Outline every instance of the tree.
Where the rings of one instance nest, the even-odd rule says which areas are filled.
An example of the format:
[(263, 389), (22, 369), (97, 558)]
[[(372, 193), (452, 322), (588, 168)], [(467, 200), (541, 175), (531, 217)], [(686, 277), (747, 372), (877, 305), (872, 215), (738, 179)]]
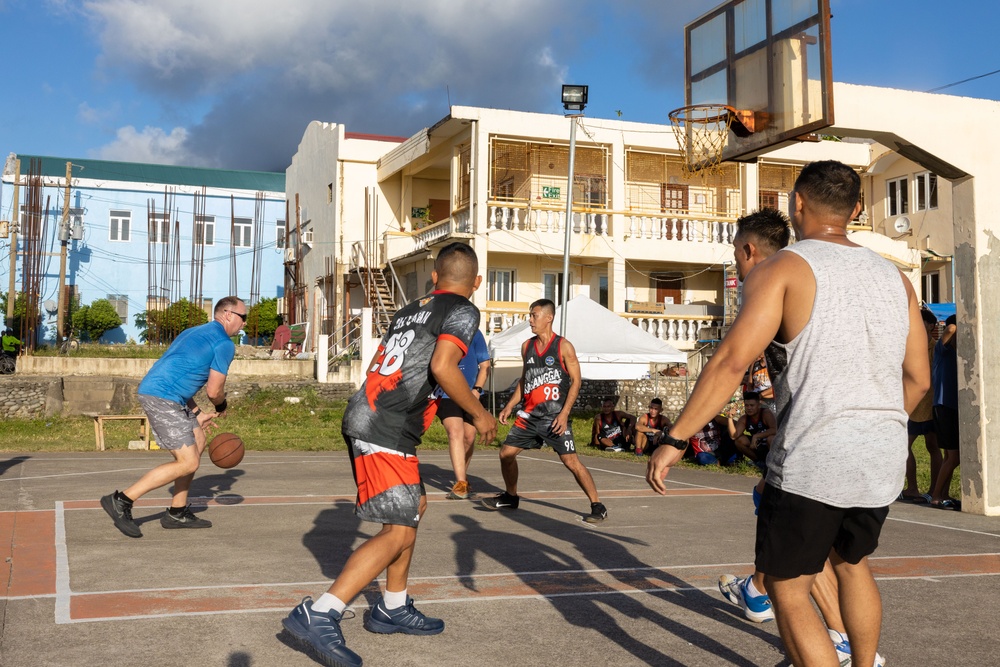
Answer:
[(106, 299), (97, 299), (88, 306), (80, 306), (73, 315), (72, 322), (72, 329), (79, 334), (85, 334), (92, 342), (98, 342), (103, 334), (121, 325), (121, 320), (114, 306)]
[(271, 339), (278, 325), (277, 298), (266, 298), (261, 300), (249, 309), (245, 330), (252, 337)]
[[(25, 292), (17, 292), (15, 299), (13, 313), (13, 317), (6, 320), (6, 326), (13, 330), (17, 336), (22, 332), (22, 326), (25, 322), (27, 315), (27, 300)], [(0, 293), (0, 311), (6, 319), (8, 299), (8, 293)], [(42, 319), (40, 311), (38, 314), (38, 321), (36, 325), (36, 329), (41, 325)]]
[(146, 321), (145, 342), (169, 343), (173, 341), (177, 335), (188, 328), (208, 322), (208, 316), (200, 306), (183, 298), (171, 304), (164, 310), (146, 311), (145, 316)]

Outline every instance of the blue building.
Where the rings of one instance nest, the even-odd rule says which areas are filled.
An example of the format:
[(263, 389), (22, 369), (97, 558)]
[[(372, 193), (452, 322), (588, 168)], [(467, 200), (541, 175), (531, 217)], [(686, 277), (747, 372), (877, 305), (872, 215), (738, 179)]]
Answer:
[[(34, 284), (42, 320), (37, 342), (51, 342), (55, 337), (59, 298), (61, 236), (67, 240), (66, 293), (76, 295), (83, 306), (105, 297), (114, 305), (122, 321), (121, 328), (106, 332), (102, 342), (125, 342), (140, 339), (134, 316), (143, 311), (163, 308), (183, 297), (200, 304), (210, 316), (216, 300), (233, 293), (249, 302), (284, 295), (283, 253), (286, 225), (285, 174), (20, 155), (7, 158), (0, 184), (0, 291), (8, 292), (12, 267), (11, 245), (16, 232), (18, 249), (13, 288), (19, 294)], [(67, 163), (71, 163), (68, 225), (62, 225), (66, 187)], [(17, 212), (14, 207), (17, 160), (19, 164)]]

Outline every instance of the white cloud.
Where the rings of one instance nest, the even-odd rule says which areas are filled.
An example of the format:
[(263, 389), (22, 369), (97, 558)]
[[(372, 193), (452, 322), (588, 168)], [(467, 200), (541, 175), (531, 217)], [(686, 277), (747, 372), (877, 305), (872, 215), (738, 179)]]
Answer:
[(180, 126), (167, 133), (162, 128), (146, 126), (141, 132), (132, 126), (125, 126), (118, 130), (114, 141), (98, 149), (92, 157), (105, 160), (193, 166), (208, 166), (203, 159), (191, 154), (187, 149), (188, 131)]

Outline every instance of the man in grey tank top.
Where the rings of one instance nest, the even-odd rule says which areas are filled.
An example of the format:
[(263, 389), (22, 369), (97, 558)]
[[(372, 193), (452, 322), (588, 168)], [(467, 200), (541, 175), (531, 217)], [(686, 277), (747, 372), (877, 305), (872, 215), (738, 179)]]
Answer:
[(853, 169), (836, 161), (807, 164), (797, 179), (791, 198), (791, 218), (799, 242), (757, 265), (744, 284), (744, 302), (736, 320), (699, 379), (685, 408), (665, 438), (674, 448), (660, 448), (650, 460), (646, 479), (656, 492), (665, 493), (665, 474), (683, 455), (683, 442), (720, 410), (739, 383), (748, 365), (773, 341), (784, 347), (788, 362), (775, 387), (779, 426), (767, 460), (768, 472), (758, 517), (755, 566), (764, 573), (782, 640), (794, 665), (838, 665), (827, 631), (810, 600), (810, 587), (829, 556), (841, 589), (841, 609), (856, 666), (863, 667), (874, 663), (881, 625), (881, 600), (866, 558), (875, 551), (889, 505), (902, 489), (906, 452), (906, 418), (931, 384), (924, 332), (913, 285), (888, 261), (848, 240), (846, 227), (859, 211), (860, 179)]

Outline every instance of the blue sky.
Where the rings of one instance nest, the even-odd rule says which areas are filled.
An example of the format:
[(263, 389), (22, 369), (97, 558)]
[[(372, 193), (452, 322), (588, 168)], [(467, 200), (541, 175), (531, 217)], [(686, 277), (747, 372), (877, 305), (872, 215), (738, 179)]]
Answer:
[[(663, 123), (669, 110), (683, 104), (683, 26), (718, 4), (718, 0), (386, 0), (375, 2), (349, 0), (0, 0), (0, 34), (6, 47), (0, 120), (0, 157), (10, 152), (263, 170), (285, 170), (309, 120), (343, 122), (351, 132), (408, 136), (446, 116), (449, 103), (559, 113), (561, 83), (589, 84), (588, 116)], [(948, 4), (929, 0), (832, 0), (833, 72), (836, 81), (918, 90), (925, 90), (1000, 69), (1000, 6), (993, 0), (965, 0)], [(943, 91), (950, 94), (1000, 100), (999, 74)]]

